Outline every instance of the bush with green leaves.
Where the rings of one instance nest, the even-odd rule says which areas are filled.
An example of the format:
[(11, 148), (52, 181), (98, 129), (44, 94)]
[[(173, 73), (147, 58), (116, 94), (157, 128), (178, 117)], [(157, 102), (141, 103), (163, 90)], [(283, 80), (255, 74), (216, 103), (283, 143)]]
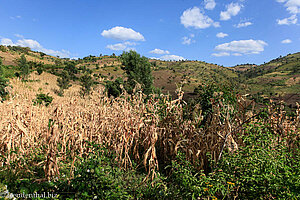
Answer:
[(48, 106), (52, 103), (53, 99), (54, 98), (49, 95), (50, 94), (45, 94), (42, 93), (38, 94), (37, 94), (35, 99), (33, 99), (33, 104), (36, 105), (43, 105)]
[(143, 92), (143, 93), (148, 94), (152, 93), (153, 87), (153, 79), (151, 69), (151, 65), (146, 57), (141, 57), (137, 52), (130, 50), (132, 51), (126, 52), (122, 52), (124, 53), (120, 56), (122, 63), (123, 67), (121, 68), (125, 71), (127, 78), (127, 82), (126, 82), (128, 93), (132, 93), (137, 83), (141, 84)]
[(94, 83), (92, 76), (88, 73), (85, 73), (84, 75), (80, 77), (80, 84), (81, 86), (80, 91), (80, 95), (84, 97), (87, 95), (89, 95), (91, 91), (92, 87)]
[(42, 67), (40, 66), (38, 66), (36, 70), (37, 70), (38, 75), (41, 75), (43, 72), (44, 71)]
[(114, 81), (107, 81), (105, 85), (105, 92), (107, 92), (108, 96), (109, 97), (113, 96), (114, 97), (119, 97), (121, 95), (122, 91), (121, 85), (125, 84), (124, 83), (123, 79), (119, 77)]
[(61, 74), (60, 73), (60, 77), (57, 80), (57, 85), (58, 85), (60, 89), (59, 88), (58, 94), (59, 96), (63, 96), (64, 90), (67, 89), (72, 86), (70, 83), (71, 79), (69, 73), (67, 71), (63, 70)]
[(22, 54), (19, 60), (19, 68), (21, 72), (20, 71), (20, 75), (22, 79), (22, 80), (26, 80), (27, 79), (30, 72), (29, 67), (29, 66), (26, 59), (24, 54)]
[(3, 101), (7, 99), (8, 93), (7, 89), (6, 89), (8, 85), (9, 80), (8, 82), (8, 80), (4, 78), (3, 74), (2, 61), (0, 57), (0, 101)]
[[(288, 144), (288, 141), (282, 137), (279, 137), (270, 127), (265, 125), (260, 122), (256, 122), (247, 126), (245, 134), (240, 137), (245, 145), (240, 146), (238, 151), (233, 153), (225, 152), (222, 158), (218, 164), (218, 168), (222, 169), (224, 174), (236, 183), (235, 189), (239, 199), (300, 199), (300, 170), (299, 166), (300, 162), (300, 153), (299, 148), (291, 149)], [(296, 142), (299, 147), (299, 141)]]

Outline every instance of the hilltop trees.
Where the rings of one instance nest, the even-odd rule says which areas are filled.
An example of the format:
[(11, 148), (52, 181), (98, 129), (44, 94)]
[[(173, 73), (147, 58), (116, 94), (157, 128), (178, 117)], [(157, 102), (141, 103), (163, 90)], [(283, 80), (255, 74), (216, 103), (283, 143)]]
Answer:
[(127, 81), (128, 91), (131, 92), (136, 85), (136, 83), (138, 83), (142, 85), (142, 89), (145, 94), (149, 94), (152, 92), (153, 86), (153, 79), (151, 71), (151, 65), (146, 57), (142, 57), (136, 52), (131, 50), (130, 52), (124, 52), (121, 56), (121, 60), (124, 67), (122, 68), (124, 69), (128, 79)]

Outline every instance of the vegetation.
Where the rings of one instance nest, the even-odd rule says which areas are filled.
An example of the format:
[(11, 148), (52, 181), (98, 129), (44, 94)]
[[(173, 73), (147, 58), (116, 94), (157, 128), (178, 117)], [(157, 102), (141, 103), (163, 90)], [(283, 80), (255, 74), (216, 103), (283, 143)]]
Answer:
[(21, 72), (20, 75), (22, 79), (23, 80), (27, 80), (28, 76), (30, 72), (29, 69), (29, 65), (28, 65), (25, 57), (23, 53), (22, 56), (20, 58), (19, 63), (19, 67)]
[(2, 59), (0, 57), (0, 98), (1, 98), (0, 100), (2, 101), (6, 100), (6, 99), (8, 95), (8, 91), (6, 89), (8, 85), (8, 80), (5, 79), (3, 75)]
[(127, 78), (127, 91), (132, 92), (137, 83), (141, 84), (142, 86), (143, 93), (148, 94), (152, 93), (153, 87), (153, 78), (151, 72), (151, 65), (146, 57), (142, 57), (137, 53), (135, 51), (131, 51), (129, 52), (124, 52), (120, 57), (122, 61), (123, 69), (125, 71)]
[(33, 99), (33, 105), (43, 105), (48, 106), (52, 103), (53, 99), (54, 98), (48, 95), (50, 94), (45, 94), (41, 93), (36, 95), (36, 99)]
[[(40, 67), (45, 71), (41, 74), (32, 73), (27, 76), (27, 81), (23, 82), (13, 77), (16, 72), (23, 76), (22, 67), (4, 66), (0, 78), (11, 76), (9, 94), (11, 101), (0, 102), (0, 187), (4, 186), (0, 192), (7, 189), (6, 193), (24, 193), (28, 194), (48, 192), (58, 194), (57, 199), (300, 199), (299, 165), (300, 161), (299, 142), (300, 108), (298, 103), (289, 116), (284, 104), (271, 101), (264, 97), (262, 91), (255, 96), (239, 95), (240, 89), (244, 87), (242, 80), (246, 72), (238, 72), (202, 62), (190, 61), (171, 62), (157, 61), (149, 61), (135, 52), (125, 52), (119, 57), (115, 55), (99, 57), (91, 56), (75, 61), (54, 58), (57, 65), (23, 61), (35, 71)], [(292, 74), (297, 81), (297, 72), (290, 63), (298, 60), (290, 55), (270, 62), (265, 65), (282, 63), (285, 70), (284, 74)], [(178, 83), (178, 87), (172, 96), (153, 92), (156, 83), (164, 83), (167, 91), (172, 91), (173, 84)], [(249, 79), (259, 82), (261, 76), (271, 76), (273, 72), (264, 72)], [(287, 83), (282, 81), (273, 83), (273, 88)], [(45, 60), (49, 59), (48, 55), (35, 54)], [(189, 91), (190, 98), (186, 101), (184, 91)], [(53, 93), (58, 87), (62, 93)], [(26, 57), (30, 58), (32, 52), (28, 51)], [(93, 62), (100, 63), (98, 68)]]
[(69, 88), (70, 86), (71, 88), (70, 80), (70, 76), (68, 72), (64, 70), (63, 69), (61, 76), (60, 74), (60, 78), (57, 79), (57, 84), (59, 87), (60, 88), (58, 94), (59, 96), (63, 96), (64, 90)]
[(90, 94), (92, 88), (91, 88), (94, 83), (94, 82), (91, 75), (87, 73), (84, 74), (84, 75), (80, 77), (80, 82), (81, 88), (80, 92), (81, 96), (85, 97), (85, 96)]

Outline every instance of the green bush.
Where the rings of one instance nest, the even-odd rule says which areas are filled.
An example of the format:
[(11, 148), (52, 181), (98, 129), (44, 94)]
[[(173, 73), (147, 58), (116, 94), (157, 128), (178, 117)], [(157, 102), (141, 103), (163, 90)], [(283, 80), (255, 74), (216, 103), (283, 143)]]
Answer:
[(36, 95), (36, 99), (33, 99), (34, 106), (35, 105), (43, 105), (48, 106), (52, 103), (53, 99), (54, 98), (48, 95), (50, 94), (45, 94), (41, 93)]
[(70, 86), (71, 88), (70, 79), (71, 79), (69, 73), (67, 71), (63, 70), (61, 74), (60, 73), (60, 77), (57, 80), (57, 85), (58, 85), (60, 89), (59, 88), (58, 94), (59, 96), (63, 96), (64, 90), (69, 88)]
[(107, 81), (105, 85), (105, 92), (107, 92), (108, 96), (109, 97), (113, 96), (114, 97), (119, 97), (122, 92), (121, 85), (125, 84), (124, 83), (123, 79), (119, 77), (114, 81)]
[(80, 77), (80, 84), (81, 86), (80, 91), (80, 95), (84, 97), (85, 96), (90, 94), (92, 85), (94, 84), (94, 82), (91, 75), (87, 73), (84, 74), (84, 75)]
[(239, 199), (300, 199), (300, 171), (299, 167), (300, 159), (300, 154), (299, 149), (290, 150), (285, 139), (279, 139), (271, 128), (258, 122), (248, 126), (245, 135), (240, 136), (244, 143), (236, 153), (225, 153), (223, 157), (218, 165), (226, 175), (236, 182), (236, 189), (237, 190)]

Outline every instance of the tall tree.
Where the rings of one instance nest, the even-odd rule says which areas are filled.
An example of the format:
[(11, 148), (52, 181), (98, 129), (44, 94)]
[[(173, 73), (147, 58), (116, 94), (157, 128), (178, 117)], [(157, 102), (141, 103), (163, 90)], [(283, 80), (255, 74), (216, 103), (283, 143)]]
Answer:
[(137, 85), (135, 84), (138, 83), (142, 85), (142, 89), (145, 94), (149, 94), (152, 92), (153, 88), (153, 79), (151, 69), (151, 65), (146, 57), (141, 57), (137, 52), (130, 50), (132, 51), (127, 52), (123, 52), (121, 56), (122, 65), (124, 66), (123, 69), (125, 72), (127, 76), (127, 84), (129, 87), (129, 92), (132, 92), (133, 88)]

